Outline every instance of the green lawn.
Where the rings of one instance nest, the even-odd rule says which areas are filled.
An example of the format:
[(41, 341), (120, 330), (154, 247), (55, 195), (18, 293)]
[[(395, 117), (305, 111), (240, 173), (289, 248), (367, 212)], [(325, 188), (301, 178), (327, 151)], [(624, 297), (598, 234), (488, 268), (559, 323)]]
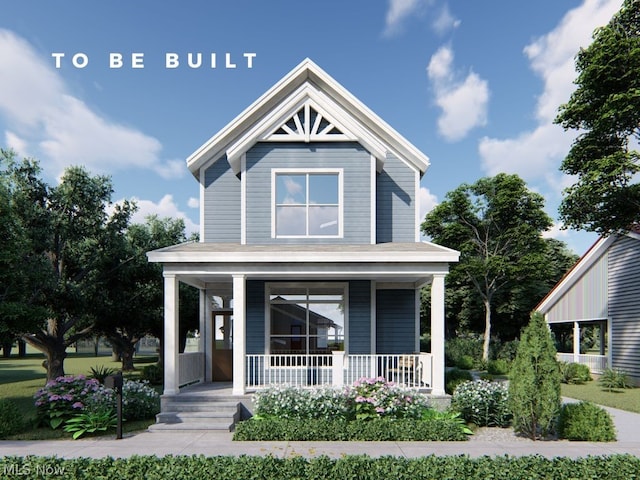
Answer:
[(640, 413), (640, 388), (636, 388), (615, 390), (611, 392), (605, 390), (599, 385), (597, 381), (591, 381), (581, 385), (572, 385), (562, 384), (562, 395), (571, 398), (588, 401), (601, 405), (637, 413)]
[[(46, 381), (46, 372), (42, 364), (44, 357), (41, 353), (28, 353), (25, 358), (0, 358), (0, 398), (7, 398), (14, 401), (26, 419), (34, 419), (36, 412), (33, 397), (37, 390), (43, 387)], [(83, 354), (69, 353), (64, 363), (65, 373), (74, 375), (83, 374), (88, 376), (92, 367), (103, 367), (121, 369), (121, 363), (112, 361), (110, 355), (96, 357), (90, 354)], [(37, 429), (11, 438), (20, 439), (57, 438), (71, 435), (57, 430), (43, 429)], [(137, 378), (144, 365), (157, 361), (157, 356), (150, 355), (148, 356), (138, 356), (134, 361), (137, 371), (124, 374), (129, 378)], [(132, 423), (124, 426), (124, 431), (132, 431), (146, 428), (153, 420)]]

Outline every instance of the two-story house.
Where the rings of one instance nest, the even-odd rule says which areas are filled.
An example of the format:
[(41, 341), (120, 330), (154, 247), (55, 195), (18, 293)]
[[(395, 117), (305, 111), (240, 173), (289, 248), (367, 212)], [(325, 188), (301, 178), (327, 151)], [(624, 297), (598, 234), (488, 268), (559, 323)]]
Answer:
[[(164, 396), (179, 395), (181, 386), (194, 382), (232, 382), (234, 396), (275, 383), (305, 385), (348, 384), (363, 376), (384, 376), (403, 385), (428, 389), (434, 394), (444, 394), (444, 281), (451, 262), (458, 262), (459, 252), (419, 240), (419, 182), (429, 165), (428, 158), (314, 63), (306, 59), (189, 157), (186, 164), (200, 186), (200, 241), (148, 252), (149, 260), (163, 265), (165, 293)], [(200, 347), (197, 353), (178, 353), (178, 287), (180, 281), (200, 289)], [(431, 352), (420, 353), (420, 290), (431, 283)]]

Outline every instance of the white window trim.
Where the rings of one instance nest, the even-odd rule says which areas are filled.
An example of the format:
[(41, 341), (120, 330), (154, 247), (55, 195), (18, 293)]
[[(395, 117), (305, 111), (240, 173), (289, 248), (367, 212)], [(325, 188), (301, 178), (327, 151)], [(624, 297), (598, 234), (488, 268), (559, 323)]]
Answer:
[[(281, 239), (319, 239), (344, 238), (344, 188), (344, 168), (275, 168), (271, 170), (271, 237)], [(276, 228), (276, 178), (278, 174), (296, 174), (300, 175), (319, 174), (338, 174), (338, 235), (277, 235)]]
[(344, 353), (348, 356), (349, 334), (349, 282), (267, 282), (265, 285), (265, 340), (264, 351), (266, 355), (270, 355), (271, 323), (270, 319), (271, 305), (270, 297), (273, 288), (298, 288), (303, 287), (308, 289), (319, 288), (342, 288), (343, 292), (344, 324)]

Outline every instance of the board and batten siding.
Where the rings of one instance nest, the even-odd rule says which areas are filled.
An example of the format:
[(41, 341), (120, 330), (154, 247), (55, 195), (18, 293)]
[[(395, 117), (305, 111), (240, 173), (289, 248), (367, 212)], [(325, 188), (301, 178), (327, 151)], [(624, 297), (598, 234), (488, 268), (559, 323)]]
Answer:
[(265, 354), (265, 337), (266, 333), (265, 316), (266, 302), (265, 285), (265, 281), (257, 280), (248, 280), (246, 287), (246, 354)]
[(622, 236), (609, 247), (609, 284), (608, 288), (609, 302), (609, 314), (611, 318), (612, 330), (612, 350), (611, 355), (613, 368), (621, 369), (638, 381), (640, 377), (640, 240), (626, 236)]
[(349, 281), (349, 291), (348, 308), (349, 312), (348, 321), (348, 354), (371, 354), (371, 320), (372, 316), (371, 307), (371, 282), (367, 280), (362, 281)]
[(405, 163), (391, 154), (386, 160), (383, 169), (377, 176), (376, 216), (377, 220), (376, 239), (377, 243), (398, 242), (414, 242), (416, 238), (416, 218), (415, 214), (416, 204), (416, 172)]
[[(271, 143), (263, 142), (255, 145), (246, 154), (246, 244), (328, 243), (367, 244), (371, 242), (371, 189), (370, 175), (371, 164), (370, 155), (360, 144), (353, 142), (325, 143)], [(323, 168), (332, 169), (343, 168), (343, 238), (272, 238), (272, 170), (280, 168), (318, 169)]]
[(376, 290), (376, 327), (377, 331), (376, 350), (377, 354), (404, 354), (414, 352), (416, 335), (415, 300), (416, 291), (409, 289), (396, 289), (392, 290)]
[(233, 172), (225, 157), (215, 162), (205, 171), (204, 186), (204, 205), (200, 205), (204, 210), (204, 237), (203, 242), (223, 242), (240, 243), (241, 237), (241, 181)]
[(554, 323), (585, 320), (608, 319), (608, 300), (607, 296), (608, 286), (608, 254), (604, 253), (589, 269), (559, 300), (547, 313), (547, 323)]

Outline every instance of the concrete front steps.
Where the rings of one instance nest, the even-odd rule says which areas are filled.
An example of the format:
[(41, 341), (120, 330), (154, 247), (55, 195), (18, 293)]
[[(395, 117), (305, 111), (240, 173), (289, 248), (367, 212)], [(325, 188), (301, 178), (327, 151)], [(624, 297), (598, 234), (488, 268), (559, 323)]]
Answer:
[(161, 412), (156, 417), (156, 423), (149, 427), (149, 431), (155, 432), (164, 431), (206, 431), (210, 430), (231, 431), (234, 425), (242, 418), (243, 400), (247, 401), (249, 398), (234, 396), (218, 391), (196, 386), (184, 390), (178, 395), (168, 396), (164, 394), (161, 398)]

